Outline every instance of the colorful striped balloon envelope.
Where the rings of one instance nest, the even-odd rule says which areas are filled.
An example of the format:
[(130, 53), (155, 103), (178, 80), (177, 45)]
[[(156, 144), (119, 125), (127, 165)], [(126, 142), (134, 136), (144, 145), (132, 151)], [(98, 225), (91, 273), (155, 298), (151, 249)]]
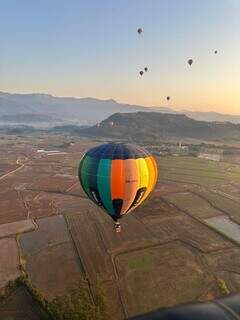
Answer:
[(144, 148), (129, 144), (115, 143), (108, 143), (96, 147), (89, 150), (83, 157), (80, 162), (79, 169), (79, 178), (82, 188), (90, 199), (100, 207), (104, 209), (111, 218), (116, 221), (124, 215), (130, 212), (143, 203), (154, 188), (157, 180), (158, 172), (156, 162), (153, 156), (147, 151)]

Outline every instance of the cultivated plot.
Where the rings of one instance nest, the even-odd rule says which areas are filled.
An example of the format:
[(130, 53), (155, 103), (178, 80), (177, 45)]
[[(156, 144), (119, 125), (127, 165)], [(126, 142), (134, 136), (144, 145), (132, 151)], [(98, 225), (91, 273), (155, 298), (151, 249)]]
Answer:
[(214, 278), (207, 271), (196, 254), (188, 247), (176, 242), (168, 244), (140, 250), (131, 253), (119, 254), (116, 260), (118, 275), (125, 306), (129, 315), (134, 315), (138, 313), (144, 313), (157, 308), (168, 306), (187, 301), (196, 300), (202, 293), (208, 289), (209, 284), (213, 282)]
[(190, 192), (184, 192), (166, 196), (163, 198), (165, 199), (176, 206), (179, 209), (198, 219), (204, 219), (221, 215), (224, 215), (221, 211), (216, 209), (210, 204), (205, 200), (196, 194), (194, 194)]
[(15, 239), (13, 238), (3, 238), (5, 239), (0, 239), (0, 288), (2, 288), (7, 285), (7, 284), (10, 280), (14, 280), (20, 275), (19, 266), (19, 258), (18, 247)]
[(80, 280), (82, 276), (81, 270), (78, 258), (74, 247), (66, 226), (64, 216), (57, 216), (38, 220), (38, 229), (33, 232), (20, 235), (20, 243), (22, 255), (22, 259), (26, 264), (26, 269), (32, 282), (43, 294), (49, 298), (52, 298), (57, 295), (64, 294), (69, 287)]

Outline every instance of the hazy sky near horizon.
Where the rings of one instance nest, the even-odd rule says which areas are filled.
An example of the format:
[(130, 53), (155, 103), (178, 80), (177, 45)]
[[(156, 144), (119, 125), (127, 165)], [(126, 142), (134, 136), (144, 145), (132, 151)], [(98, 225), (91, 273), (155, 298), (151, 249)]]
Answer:
[[(203, 111), (216, 111), (225, 113), (240, 114), (240, 0), (69, 0), (2, 0), (0, 14), (0, 91), (17, 92), (40, 92), (49, 93), (59, 96), (93, 97), (105, 99), (112, 98), (122, 102), (152, 106), (169, 106), (173, 108)], [(142, 78), (137, 73), (146, 66), (150, 69)], [(195, 60), (191, 68), (186, 64), (189, 58)], [(137, 33), (138, 26), (145, 30), (140, 37)], [(165, 101), (167, 95), (171, 96), (170, 102)], [(218, 50), (218, 54), (214, 55), (214, 50)]]

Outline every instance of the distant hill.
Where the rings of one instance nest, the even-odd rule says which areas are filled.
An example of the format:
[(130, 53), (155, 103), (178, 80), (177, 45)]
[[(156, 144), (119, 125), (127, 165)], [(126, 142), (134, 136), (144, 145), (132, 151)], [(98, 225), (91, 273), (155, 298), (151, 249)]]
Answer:
[(184, 138), (211, 139), (236, 139), (240, 140), (240, 125), (228, 123), (197, 121), (181, 114), (165, 114), (154, 112), (138, 112), (136, 113), (117, 113), (102, 121), (99, 126), (96, 125), (90, 128), (82, 129), (82, 133), (89, 136), (104, 137), (121, 139), (125, 137), (131, 140), (138, 141), (150, 141), (157, 140), (161, 138), (167, 138), (171, 137)]
[[(115, 113), (146, 112), (153, 112), (177, 114), (180, 113), (168, 107), (145, 107), (137, 105), (132, 105), (119, 103), (112, 99), (104, 100), (88, 98), (57, 97), (47, 94), (13, 94), (2, 92), (0, 92), (0, 116), (14, 116), (21, 121), (17, 122), (20, 124), (28, 124), (30, 117), (36, 115), (45, 116), (49, 116), (53, 119), (59, 119), (66, 124), (88, 125), (97, 123)], [(181, 113), (185, 113), (188, 117), (198, 120), (209, 121), (220, 121), (224, 122), (229, 121), (235, 123), (240, 123), (240, 116), (223, 115), (218, 113), (198, 112), (193, 112), (185, 111)], [(9, 122), (11, 118), (5, 118)], [(49, 118), (49, 123), (52, 123)], [(24, 115), (21, 117), (18, 115)], [(53, 121), (53, 127), (55, 124)]]

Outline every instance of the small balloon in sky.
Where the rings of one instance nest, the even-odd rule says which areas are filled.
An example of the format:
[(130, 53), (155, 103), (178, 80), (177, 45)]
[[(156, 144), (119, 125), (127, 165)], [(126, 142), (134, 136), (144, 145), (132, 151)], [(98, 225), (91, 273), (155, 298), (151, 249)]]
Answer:
[(142, 70), (139, 72), (140, 76), (143, 76), (144, 72)]
[(165, 98), (169, 101), (170, 100), (170, 96), (168, 96)]
[(189, 59), (188, 62), (189, 65), (191, 66), (193, 63), (193, 59)]
[(143, 30), (142, 28), (138, 28), (137, 30), (138, 34), (142, 34)]
[(213, 52), (216, 54), (219, 52), (216, 50)]
[(148, 67), (145, 67), (144, 70), (146, 73), (148, 71)]

